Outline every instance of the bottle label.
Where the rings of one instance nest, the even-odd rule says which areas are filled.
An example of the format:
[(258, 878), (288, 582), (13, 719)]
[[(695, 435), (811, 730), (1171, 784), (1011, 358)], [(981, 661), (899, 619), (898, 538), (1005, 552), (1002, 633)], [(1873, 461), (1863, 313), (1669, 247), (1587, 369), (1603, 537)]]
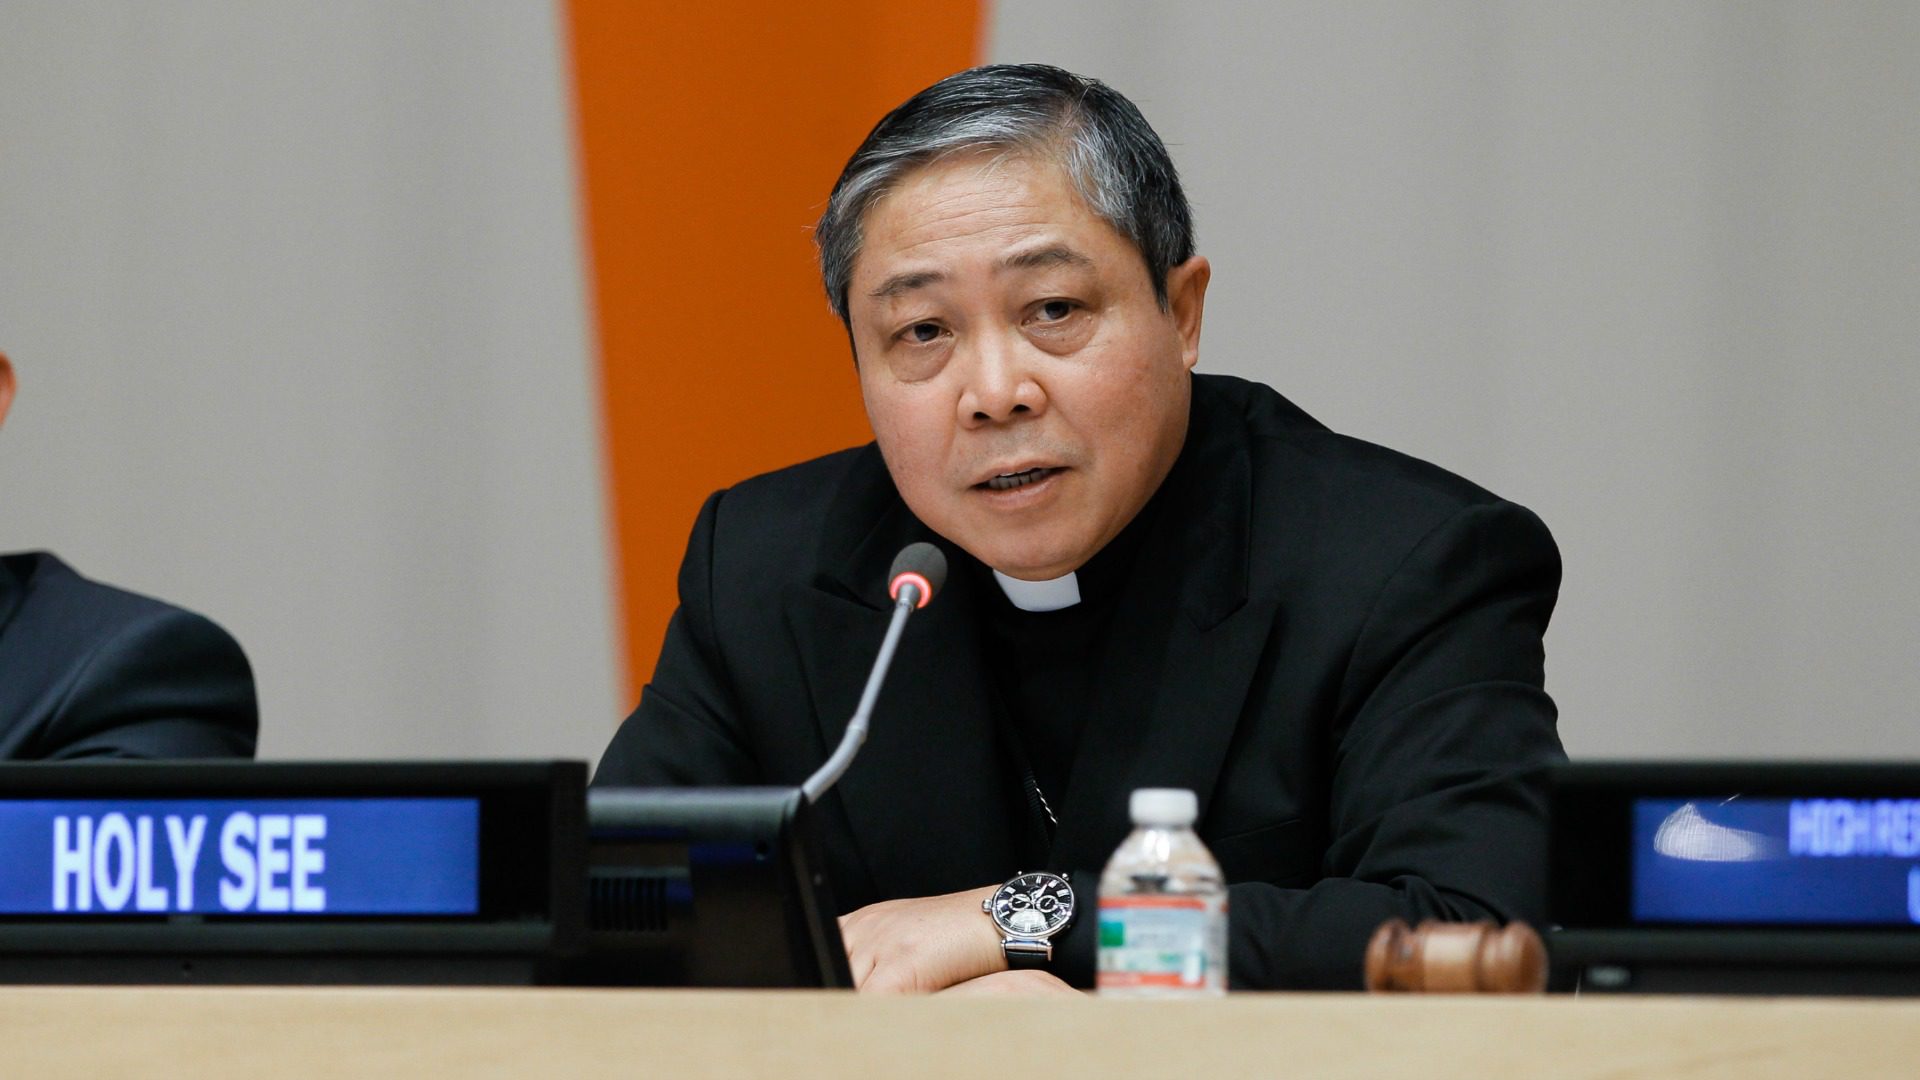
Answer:
[(1097, 989), (1122, 989), (1152, 987), (1199, 989), (1207, 986), (1210, 928), (1224, 904), (1196, 896), (1163, 895), (1103, 897), (1099, 905), (1099, 925)]

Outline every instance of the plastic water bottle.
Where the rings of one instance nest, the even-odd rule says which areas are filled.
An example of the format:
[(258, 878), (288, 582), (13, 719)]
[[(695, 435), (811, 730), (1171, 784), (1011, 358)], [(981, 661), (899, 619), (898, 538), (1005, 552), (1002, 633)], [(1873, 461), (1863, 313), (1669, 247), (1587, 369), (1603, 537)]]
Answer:
[(1196, 794), (1184, 789), (1139, 789), (1132, 793), (1129, 807), (1134, 829), (1112, 856), (1100, 880), (1097, 989), (1101, 996), (1178, 998), (1221, 995), (1226, 992), (1227, 893), (1218, 864), (1191, 828), (1197, 816)]

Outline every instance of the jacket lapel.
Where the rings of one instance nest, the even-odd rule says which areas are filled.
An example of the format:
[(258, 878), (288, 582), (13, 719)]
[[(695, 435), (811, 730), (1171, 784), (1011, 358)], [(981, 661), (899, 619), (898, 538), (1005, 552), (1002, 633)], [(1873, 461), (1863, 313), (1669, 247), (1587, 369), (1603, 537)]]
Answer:
[[(911, 618), (873, 713), (865, 746), (823, 803), (839, 805), (849, 834), (879, 897), (925, 895), (988, 884), (1008, 875), (1013, 845), (1005, 827), (1005, 776), (992, 725), (990, 678), (980, 655), (970, 577), (957, 564), (936, 600)], [(801, 659), (816, 722), (826, 754), (838, 744), (855, 708), (892, 612), (885, 577), (899, 548), (919, 540), (935, 541), (954, 560), (959, 554), (912, 517), (881, 472), (849, 487), (883, 485), (890, 504), (877, 507), (878, 521), (864, 537), (828, 535), (823, 541), (821, 572), (810, 585), (790, 588), (785, 598), (788, 626)], [(875, 515), (848, 506), (838, 521), (875, 522)]]
[(1195, 423), (1189, 437), (1198, 440), (1168, 479), (1177, 486), (1143, 546), (1118, 607), (1101, 670), (1106, 678), (1096, 689), (1061, 812), (1052, 861), (1057, 868), (1100, 868), (1129, 828), (1128, 793), (1139, 787), (1187, 787), (1198, 794), (1203, 819), (1226, 756), (1251, 682), (1275, 626), (1271, 603), (1250, 602), (1251, 465), (1240, 416), (1208, 414), (1196, 385)]

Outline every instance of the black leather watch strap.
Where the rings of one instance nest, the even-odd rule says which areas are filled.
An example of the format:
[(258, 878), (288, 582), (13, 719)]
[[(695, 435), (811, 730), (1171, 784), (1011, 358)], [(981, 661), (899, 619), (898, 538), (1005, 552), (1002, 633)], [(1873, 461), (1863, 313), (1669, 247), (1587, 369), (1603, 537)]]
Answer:
[(1004, 939), (1001, 947), (1011, 970), (1046, 970), (1050, 965), (1053, 947), (1049, 941), (1036, 939)]

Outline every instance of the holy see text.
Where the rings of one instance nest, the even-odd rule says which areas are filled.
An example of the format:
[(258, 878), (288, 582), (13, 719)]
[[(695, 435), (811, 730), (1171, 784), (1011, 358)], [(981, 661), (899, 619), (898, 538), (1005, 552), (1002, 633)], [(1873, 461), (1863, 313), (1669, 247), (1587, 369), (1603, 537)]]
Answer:
[[(186, 912), (201, 910), (233, 912), (325, 912), (327, 890), (317, 881), (327, 868), (323, 846), (328, 820), (321, 814), (254, 814), (240, 811), (227, 815), (217, 831), (221, 874), (217, 884), (218, 908), (195, 906), (212, 898), (196, 895), (196, 876), (208, 830), (208, 815), (167, 815), (158, 823), (153, 815), (130, 815), (114, 812), (99, 817), (58, 815), (53, 822), (53, 911), (87, 911)], [(155, 844), (164, 844), (172, 874), (163, 874)]]

